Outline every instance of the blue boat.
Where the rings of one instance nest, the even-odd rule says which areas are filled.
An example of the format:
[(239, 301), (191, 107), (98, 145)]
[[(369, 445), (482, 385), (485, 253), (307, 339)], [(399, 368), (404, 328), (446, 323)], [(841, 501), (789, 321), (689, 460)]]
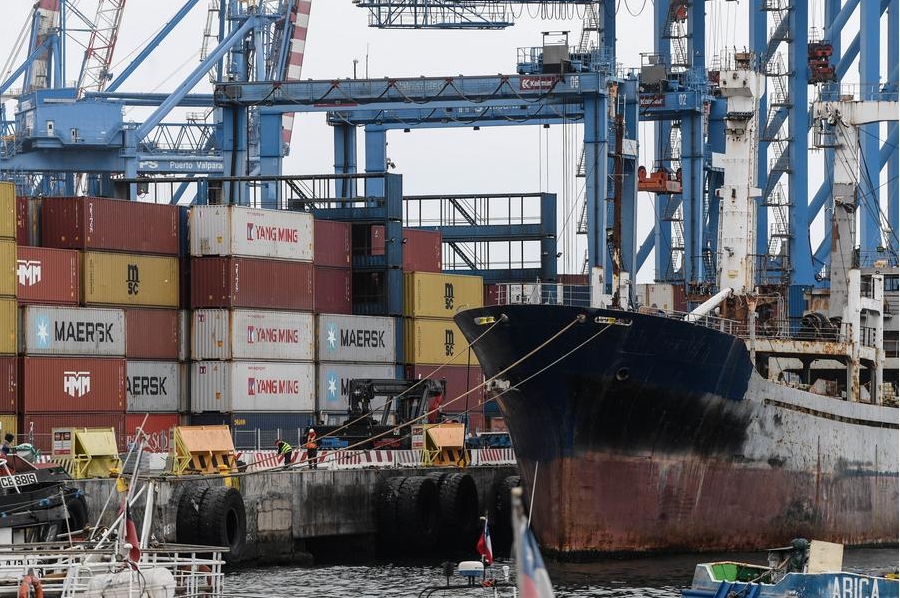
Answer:
[(769, 565), (757, 565), (731, 561), (722, 561), (697, 564), (691, 587), (682, 591), (683, 598), (897, 598), (899, 585), (896, 573), (889, 576), (880, 576), (841, 571), (842, 545), (799, 539), (793, 541), (791, 546), (769, 550)]

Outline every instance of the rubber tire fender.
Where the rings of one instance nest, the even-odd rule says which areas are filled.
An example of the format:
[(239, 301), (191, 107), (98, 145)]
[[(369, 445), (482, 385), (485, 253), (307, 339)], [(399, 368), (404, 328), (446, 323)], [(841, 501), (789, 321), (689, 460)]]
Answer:
[(400, 498), (397, 508), (400, 529), (404, 536), (404, 546), (411, 554), (420, 555), (433, 551), (439, 538), (440, 529), (439, 524), (438, 501), (437, 487), (433, 478), (426, 476), (413, 476), (406, 479), (400, 490)]
[(79, 495), (68, 498), (66, 502), (66, 508), (69, 515), (68, 528), (73, 534), (82, 530), (89, 524), (89, 517), (87, 503), (83, 495)]
[(210, 488), (206, 485), (189, 487), (182, 493), (178, 503), (176, 515), (176, 542), (183, 544), (199, 544), (200, 510), (204, 494)]
[(244, 501), (239, 491), (234, 488), (225, 486), (209, 487), (203, 495), (200, 505), (199, 520), (199, 540), (202, 545), (228, 547), (229, 551), (222, 556), (228, 564), (240, 561), (246, 542), (247, 521)]
[(498, 480), (495, 488), (493, 508), (490, 518), (492, 545), (495, 554), (509, 555), (512, 544), (512, 526), (511, 519), (512, 515), (511, 490), (521, 485), (520, 477), (516, 475), (511, 475)]
[(441, 528), (443, 539), (450, 545), (460, 549), (469, 548), (475, 545), (480, 531), (479, 520), (479, 501), (476, 483), (470, 474), (463, 473), (452, 473), (443, 478), (438, 488), (439, 508), (441, 519)]
[(382, 547), (388, 550), (397, 549), (400, 531), (397, 508), (400, 501), (400, 492), (407, 479), (406, 477), (398, 476), (387, 479), (380, 491), (378, 505), (378, 532)]

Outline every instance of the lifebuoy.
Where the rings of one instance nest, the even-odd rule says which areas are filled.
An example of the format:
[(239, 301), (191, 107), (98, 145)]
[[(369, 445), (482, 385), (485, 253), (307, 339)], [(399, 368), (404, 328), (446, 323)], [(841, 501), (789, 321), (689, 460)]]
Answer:
[(31, 597), (36, 598), (43, 598), (44, 594), (41, 581), (36, 577), (32, 575), (26, 575), (21, 582), (18, 591), (18, 598), (27, 598)]

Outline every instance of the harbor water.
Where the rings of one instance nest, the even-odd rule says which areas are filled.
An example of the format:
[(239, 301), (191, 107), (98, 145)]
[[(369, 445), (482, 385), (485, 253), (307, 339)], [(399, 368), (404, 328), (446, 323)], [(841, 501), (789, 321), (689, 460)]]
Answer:
[[(434, 563), (389, 563), (346, 566), (330, 565), (307, 567), (281, 567), (259, 568), (231, 572), (226, 579), (226, 589), (230, 594), (251, 596), (328, 598), (398, 596), (417, 596), (425, 587), (445, 584), (440, 562)], [(742, 553), (738, 554), (689, 554), (631, 559), (613, 559), (590, 563), (547, 563), (557, 598), (602, 596), (619, 598), (632, 597), (678, 598), (682, 589), (689, 586), (696, 563), (720, 560), (735, 560), (758, 564), (765, 563), (765, 553)], [(898, 548), (844, 550), (844, 570), (862, 573), (881, 574), (898, 569)], [(481, 588), (472, 590), (435, 592), (431, 596), (493, 596), (490, 590)], [(503, 563), (496, 563), (491, 569), (501, 578), (500, 567)], [(462, 583), (462, 577), (454, 576), (452, 583)], [(514, 576), (514, 563), (510, 561), (509, 566)]]

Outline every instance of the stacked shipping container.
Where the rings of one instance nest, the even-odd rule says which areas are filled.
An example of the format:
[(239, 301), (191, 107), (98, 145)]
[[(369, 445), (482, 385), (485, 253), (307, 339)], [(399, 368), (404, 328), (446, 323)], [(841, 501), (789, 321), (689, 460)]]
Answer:
[(447, 383), (444, 414), (466, 414), (472, 430), (483, 429), (483, 374), (462, 333), (453, 321), (453, 317), (459, 309), (481, 307), (483, 299), (483, 282), (481, 277), (423, 272), (404, 273), (404, 339), (407, 377), (415, 379), (425, 377), (445, 378)]
[(320, 313), (350, 314), (352, 310), (351, 232), (350, 223), (321, 220), (316, 220), (314, 225), (315, 243), (314, 271), (315, 281), (315, 312)]
[(190, 410), (204, 423), (215, 413), (225, 414), (225, 421), (247, 423), (259, 414), (267, 413), (282, 421), (311, 421), (315, 408), (314, 321), (312, 312), (315, 304), (313, 217), (307, 213), (256, 209), (232, 206), (198, 206), (191, 209), (190, 219), (192, 328), (191, 335), (191, 353), (192, 365)]
[(15, 187), (12, 183), (2, 182), (0, 186), (0, 424), (0, 439), (7, 432), (15, 434), (16, 430), (11, 421), (15, 419), (17, 398), (18, 372), (16, 359), (17, 347), (17, 332), (18, 320), (16, 306), (16, 274), (17, 270), (16, 235), (17, 229)]
[(113, 427), (121, 448), (125, 448), (127, 411), (155, 411), (166, 415), (166, 430), (156, 430), (168, 438), (170, 428), (178, 422), (177, 408), (178, 384), (169, 379), (171, 370), (178, 371), (177, 353), (166, 356), (174, 361), (159, 367), (152, 362), (132, 361), (132, 356), (142, 356), (142, 347), (153, 345), (165, 330), (156, 317), (151, 334), (138, 335), (129, 343), (126, 335), (132, 318), (121, 308), (139, 305), (144, 313), (177, 313), (179, 290), (177, 254), (179, 245), (178, 207), (87, 197), (18, 200), (17, 230), (20, 242), (41, 243), (46, 247), (21, 247), (17, 271), (21, 308), (18, 408), (21, 432), (42, 450), (49, 451), (52, 428), (71, 427)]

